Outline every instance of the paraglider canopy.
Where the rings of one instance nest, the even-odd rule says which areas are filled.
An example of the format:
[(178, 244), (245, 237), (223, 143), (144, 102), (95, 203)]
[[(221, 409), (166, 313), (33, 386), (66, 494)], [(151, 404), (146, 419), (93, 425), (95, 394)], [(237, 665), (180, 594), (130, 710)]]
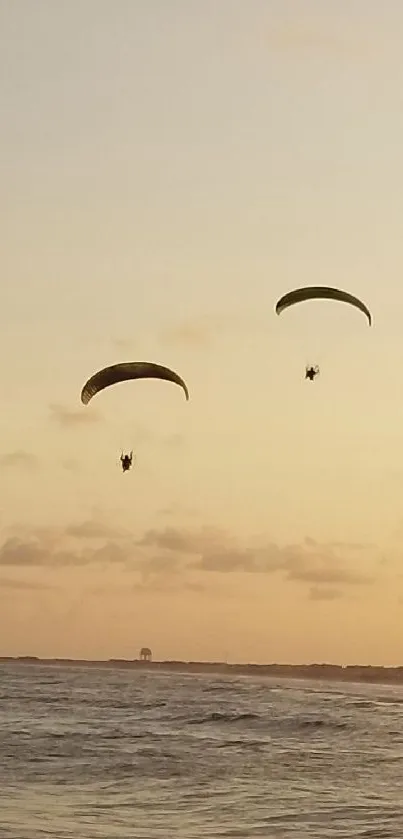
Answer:
[(188, 389), (184, 381), (178, 374), (166, 367), (154, 363), (146, 362), (125, 362), (107, 367), (97, 372), (87, 380), (81, 392), (81, 401), (86, 406), (94, 396), (99, 392), (108, 387), (121, 382), (146, 378), (154, 378), (162, 380), (169, 381), (178, 385), (184, 390), (186, 400), (189, 400), (189, 394)]
[(360, 310), (367, 317), (370, 327), (372, 324), (372, 317), (371, 313), (365, 304), (360, 299), (349, 293), (336, 288), (320, 286), (299, 288), (289, 292), (279, 299), (275, 308), (277, 314), (279, 315), (286, 309), (298, 303), (314, 299), (326, 299), (344, 302), (353, 306)]

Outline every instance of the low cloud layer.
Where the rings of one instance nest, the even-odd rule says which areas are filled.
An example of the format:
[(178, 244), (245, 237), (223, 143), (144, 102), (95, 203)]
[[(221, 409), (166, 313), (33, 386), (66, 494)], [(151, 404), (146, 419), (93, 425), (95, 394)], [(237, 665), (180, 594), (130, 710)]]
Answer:
[(156, 548), (188, 555), (192, 558), (188, 567), (203, 572), (229, 573), (238, 572), (253, 574), (269, 574), (280, 571), (288, 580), (314, 584), (366, 585), (373, 582), (373, 576), (364, 569), (357, 569), (351, 558), (351, 546), (339, 542), (337, 551), (332, 543), (320, 544), (308, 537), (302, 544), (280, 546), (272, 542), (259, 548), (239, 547), (229, 535), (219, 530), (208, 528), (195, 530), (167, 527), (147, 531), (139, 542), (143, 546)]
[(73, 567), (83, 567), (92, 564), (109, 564), (118, 563), (125, 564), (128, 559), (127, 551), (125, 547), (115, 542), (107, 542), (99, 547), (69, 547), (48, 545), (35, 538), (27, 539), (11, 537), (0, 546), (0, 566), (21, 567), (44, 567), (48, 568)]
[(137, 574), (141, 586), (152, 587), (163, 582), (168, 588), (176, 577), (183, 585), (200, 585), (200, 574), (233, 574), (266, 575), (279, 574), (287, 581), (307, 585), (312, 600), (333, 599), (340, 596), (342, 587), (369, 586), (375, 579), (368, 569), (373, 566), (373, 555), (363, 552), (357, 564), (357, 548), (339, 542), (337, 550), (332, 543), (321, 544), (310, 538), (299, 544), (281, 545), (272, 542), (256, 547), (242, 546), (232, 535), (213, 527), (188, 528), (168, 527), (149, 529), (140, 537), (101, 518), (93, 518), (58, 528), (17, 529), (9, 534), (0, 546), (0, 566), (20, 568), (25, 567), (52, 568), (83, 567), (95, 564), (105, 567), (116, 564)]

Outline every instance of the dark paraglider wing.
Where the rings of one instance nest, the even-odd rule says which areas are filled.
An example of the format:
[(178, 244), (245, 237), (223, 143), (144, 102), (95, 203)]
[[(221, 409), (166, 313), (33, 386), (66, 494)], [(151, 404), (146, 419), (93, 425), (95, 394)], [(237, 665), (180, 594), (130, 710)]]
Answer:
[(286, 294), (278, 300), (275, 309), (278, 316), (286, 309), (301, 302), (314, 299), (326, 299), (344, 302), (353, 306), (360, 310), (367, 317), (370, 327), (372, 323), (372, 317), (371, 313), (365, 304), (357, 297), (349, 293), (336, 288), (319, 286), (296, 289)]
[(81, 401), (86, 406), (96, 394), (106, 388), (120, 382), (148, 378), (154, 378), (171, 382), (180, 386), (184, 391), (187, 400), (189, 400), (189, 394), (188, 389), (184, 381), (178, 374), (166, 367), (154, 363), (144, 362), (126, 362), (107, 367), (97, 372), (92, 376), (88, 380), (82, 389), (81, 396)]

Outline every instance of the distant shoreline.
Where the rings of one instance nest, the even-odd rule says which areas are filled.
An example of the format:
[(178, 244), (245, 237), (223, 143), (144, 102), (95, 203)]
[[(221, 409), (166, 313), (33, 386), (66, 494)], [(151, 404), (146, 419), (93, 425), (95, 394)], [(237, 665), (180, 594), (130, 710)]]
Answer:
[(62, 666), (129, 669), (196, 674), (204, 673), (214, 675), (258, 676), (275, 678), (319, 680), (376, 684), (403, 685), (403, 666), (393, 667), (350, 665), (346, 666), (327, 664), (294, 665), (280, 664), (230, 664), (223, 662), (161, 661), (144, 662), (138, 659), (130, 660), (123, 659), (91, 660), (59, 658), (40, 658), (33, 656), (24, 656), (16, 657), (0, 656), (0, 664), (12, 663), (20, 665)]

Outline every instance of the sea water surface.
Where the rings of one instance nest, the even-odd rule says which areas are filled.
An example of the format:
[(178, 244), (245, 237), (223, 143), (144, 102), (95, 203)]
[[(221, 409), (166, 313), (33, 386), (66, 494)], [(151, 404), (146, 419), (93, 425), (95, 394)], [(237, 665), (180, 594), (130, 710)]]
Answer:
[(130, 839), (215, 839), (280, 839), (291, 838), (400, 839), (403, 835), (403, 688), (273, 680), (262, 678), (174, 674), (143, 670), (18, 665), (9, 663), (0, 666), (0, 838), (5, 839)]

